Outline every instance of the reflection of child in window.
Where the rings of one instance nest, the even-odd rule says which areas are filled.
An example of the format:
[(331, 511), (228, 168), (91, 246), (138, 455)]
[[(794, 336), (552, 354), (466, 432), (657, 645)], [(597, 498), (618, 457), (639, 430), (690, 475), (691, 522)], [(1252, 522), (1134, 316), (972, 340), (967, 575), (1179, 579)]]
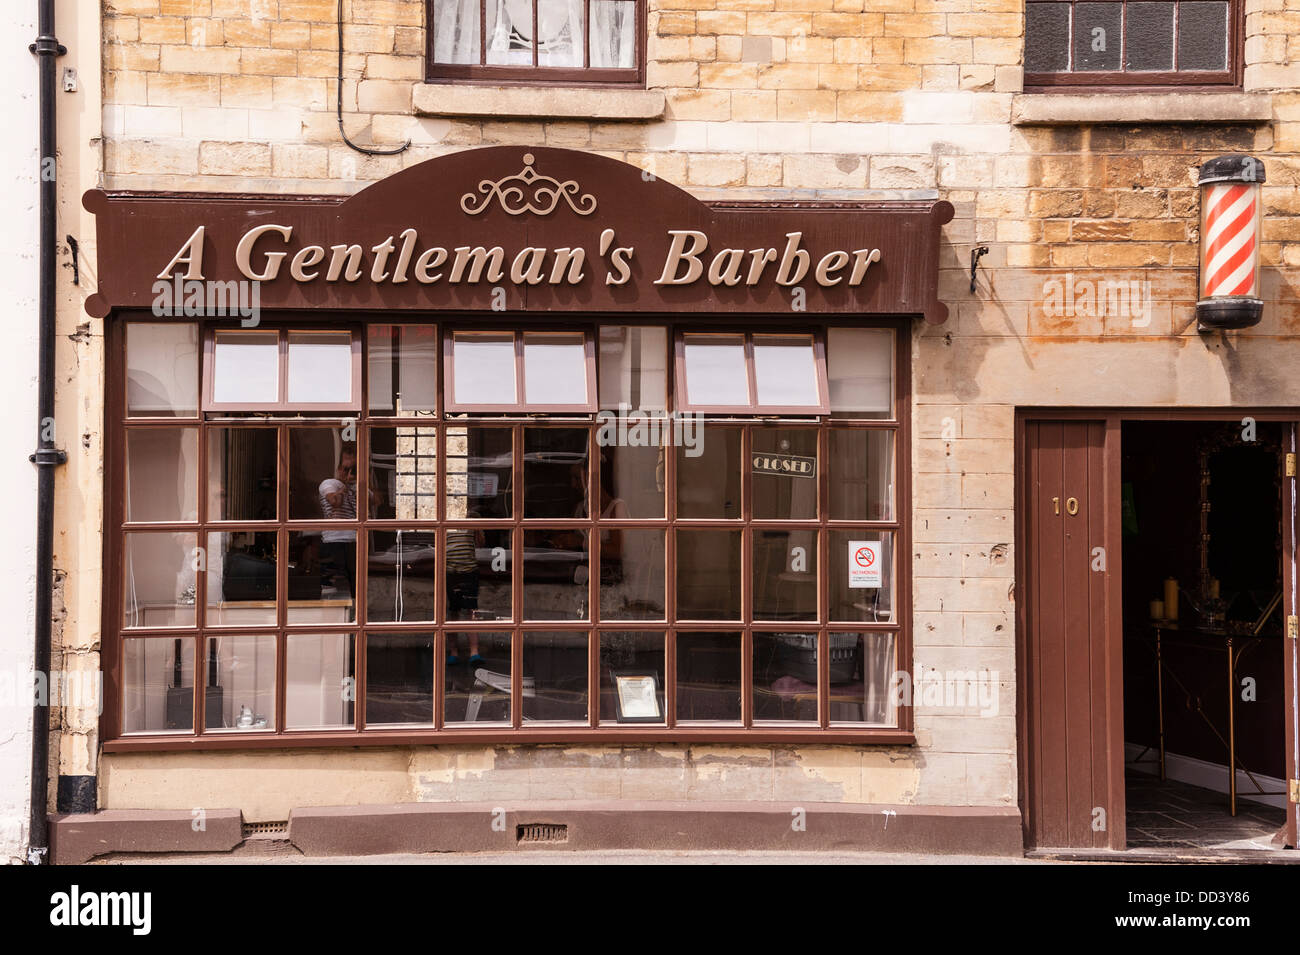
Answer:
[[(322, 516), (327, 520), (356, 521), (356, 501), (357, 458), (354, 445), (343, 445), (334, 476), (319, 483), (318, 493)], [(350, 596), (355, 596), (354, 574), (355, 570), (355, 532), (327, 530), (321, 533), (321, 563), (334, 572), (335, 577), (344, 576)]]

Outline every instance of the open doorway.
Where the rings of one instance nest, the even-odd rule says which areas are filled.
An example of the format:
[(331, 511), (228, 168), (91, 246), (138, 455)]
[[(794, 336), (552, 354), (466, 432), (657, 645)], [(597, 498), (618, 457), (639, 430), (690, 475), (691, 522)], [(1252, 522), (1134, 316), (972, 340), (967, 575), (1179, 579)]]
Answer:
[(1150, 849), (1282, 849), (1286, 811), (1286, 719), (1283, 490), (1285, 425), (1247, 421), (1124, 421), (1121, 436), (1123, 711), (1127, 847)]

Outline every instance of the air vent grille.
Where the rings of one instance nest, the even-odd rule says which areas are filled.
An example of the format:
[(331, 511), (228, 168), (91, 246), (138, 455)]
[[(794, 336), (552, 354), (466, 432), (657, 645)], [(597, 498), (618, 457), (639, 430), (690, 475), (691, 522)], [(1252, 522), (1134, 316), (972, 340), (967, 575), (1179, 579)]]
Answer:
[(522, 844), (557, 843), (567, 842), (568, 834), (568, 827), (564, 824), (546, 824), (536, 823), (517, 826), (517, 843)]
[(242, 823), (242, 835), (245, 839), (250, 838), (262, 838), (287, 837), (288, 821), (273, 821), (267, 822)]

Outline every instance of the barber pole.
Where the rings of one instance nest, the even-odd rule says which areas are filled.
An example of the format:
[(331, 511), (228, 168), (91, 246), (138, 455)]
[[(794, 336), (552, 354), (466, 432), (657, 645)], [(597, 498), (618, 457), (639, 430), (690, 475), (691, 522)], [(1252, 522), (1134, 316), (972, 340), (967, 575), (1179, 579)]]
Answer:
[(1252, 157), (1241, 155), (1227, 155), (1210, 160), (1200, 167), (1198, 182), (1201, 192), (1200, 298), (1196, 310), (1199, 332), (1253, 326), (1261, 320), (1263, 305), (1260, 294), (1261, 185), (1265, 180), (1264, 163)]

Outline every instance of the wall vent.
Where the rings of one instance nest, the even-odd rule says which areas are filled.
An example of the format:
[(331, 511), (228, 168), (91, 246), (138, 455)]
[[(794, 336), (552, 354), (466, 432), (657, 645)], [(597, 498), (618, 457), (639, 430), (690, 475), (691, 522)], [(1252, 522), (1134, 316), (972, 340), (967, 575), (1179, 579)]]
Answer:
[(267, 822), (242, 823), (242, 835), (244, 839), (255, 838), (287, 838), (288, 826), (288, 821), (273, 821)]
[(568, 833), (568, 828), (566, 824), (528, 824), (516, 826), (517, 844), (567, 843)]

